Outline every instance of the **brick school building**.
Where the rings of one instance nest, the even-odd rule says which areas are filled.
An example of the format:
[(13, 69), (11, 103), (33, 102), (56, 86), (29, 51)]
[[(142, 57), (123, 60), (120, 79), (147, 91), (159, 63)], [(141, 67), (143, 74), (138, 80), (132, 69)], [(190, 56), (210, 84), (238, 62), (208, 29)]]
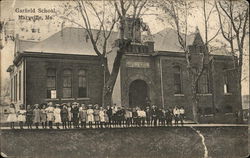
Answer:
[[(102, 105), (102, 90), (104, 83), (104, 71), (99, 58), (95, 53), (88, 35), (85, 29), (79, 28), (67, 27), (40, 42), (33, 42), (16, 39), (15, 54), (15, 58), (12, 65), (6, 70), (10, 73), (11, 87), (11, 99), (13, 103), (19, 104), (23, 103), (27, 105), (29, 104), (42, 103), (51, 101), (55, 103), (64, 103), (73, 102), (98, 104)], [(190, 91), (191, 84), (188, 81), (185, 55), (178, 42), (176, 31), (169, 29), (165, 29), (149, 37), (142, 35), (140, 25), (136, 25), (134, 30), (130, 30), (129, 23), (126, 29), (126, 38), (133, 41), (123, 56), (120, 69), (114, 89), (112, 99), (115, 104), (131, 107), (142, 106), (149, 104), (154, 104), (163, 108), (178, 106), (182, 106), (185, 108), (187, 117), (192, 119), (192, 111)], [(241, 109), (240, 94), (237, 90), (236, 72), (234, 68), (235, 60), (228, 52), (223, 49), (219, 49), (211, 54), (205, 54), (205, 68), (202, 74), (197, 87), (197, 93), (199, 104), (198, 110), (201, 115), (210, 115), (215, 112), (233, 115), (233, 113)], [(187, 36), (187, 45), (191, 55), (192, 66), (199, 68), (201, 57), (204, 51), (204, 43), (198, 30)], [(118, 40), (118, 32), (113, 32), (108, 42), (108, 49), (107, 58), (109, 65), (109, 69), (111, 69), (113, 60), (116, 53)]]

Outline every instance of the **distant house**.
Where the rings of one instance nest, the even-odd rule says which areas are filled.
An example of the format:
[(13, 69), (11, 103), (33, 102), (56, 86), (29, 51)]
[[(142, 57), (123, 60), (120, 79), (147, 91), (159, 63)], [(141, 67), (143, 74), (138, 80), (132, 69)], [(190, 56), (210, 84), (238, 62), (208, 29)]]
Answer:
[[(104, 82), (103, 68), (98, 57), (94, 51), (90, 40), (85, 29), (73, 28), (68, 27), (40, 42), (33, 42), (16, 40), (16, 45), (15, 58), (12, 66), (9, 67), (11, 82), (11, 96), (12, 102), (19, 104), (30, 104), (41, 103), (50, 101), (60, 103), (77, 101), (83, 103), (88, 102), (102, 104), (102, 90)], [(186, 110), (187, 117), (192, 117), (192, 110), (190, 92), (190, 82), (188, 81), (185, 55), (178, 42), (176, 31), (169, 29), (163, 30), (153, 35), (151, 39), (142, 37), (139, 31), (133, 32), (127, 26), (126, 33), (126, 38), (133, 41), (123, 56), (119, 74), (114, 89), (113, 98), (113, 103), (131, 107), (140, 106), (144, 106), (148, 103), (157, 105), (164, 108), (176, 106), (183, 106)], [(234, 63), (233, 57), (226, 53), (220, 52), (220, 54), (205, 54), (205, 69), (201, 77), (197, 88), (199, 103), (199, 113), (212, 114), (214, 111), (224, 113), (232, 113), (241, 109), (235, 78)], [(199, 30), (187, 36), (187, 45), (191, 55), (192, 66), (199, 68), (204, 50), (204, 43), (199, 32)], [(108, 52), (107, 59), (109, 62), (109, 68), (112, 69), (112, 60), (116, 54), (116, 41), (119, 33), (113, 32), (108, 42)], [(139, 24), (135, 30), (141, 30)]]

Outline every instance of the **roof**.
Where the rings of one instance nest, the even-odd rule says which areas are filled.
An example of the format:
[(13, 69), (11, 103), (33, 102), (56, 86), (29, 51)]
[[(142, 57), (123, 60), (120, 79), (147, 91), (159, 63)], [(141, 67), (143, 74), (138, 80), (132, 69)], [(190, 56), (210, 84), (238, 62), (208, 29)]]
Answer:
[[(67, 54), (90, 55), (96, 55), (91, 42), (88, 36), (86, 29), (82, 28), (67, 27), (62, 30), (56, 33), (44, 40), (39, 42), (25, 41), (20, 40), (19, 45), (19, 50), (27, 52), (37, 53), (52, 53)], [(161, 31), (160, 31), (153, 35), (154, 47), (155, 51), (176, 52), (184, 52), (178, 41), (177, 31), (169, 28), (167, 28)], [(107, 43), (107, 52), (112, 51), (112, 46), (114, 42), (118, 36), (118, 32), (112, 32), (110, 37)], [(197, 37), (197, 32), (187, 35), (187, 45), (192, 45), (196, 41)], [(211, 54), (224, 55), (229, 55), (228, 51), (222, 50), (216, 50)], [(99, 30), (92, 30), (95, 37), (98, 31)], [(100, 43), (98, 48), (102, 52), (102, 46), (101, 48), (102, 43)], [(102, 35), (99, 37), (102, 38)]]
[[(54, 34), (48, 38), (38, 43), (32, 47), (26, 49), (25, 51), (28, 52), (38, 52), (51, 53), (70, 54), (93, 55), (97, 55), (96, 54), (92, 46), (92, 44), (88, 36), (86, 29), (82, 28), (67, 27), (60, 31)], [(116, 32), (112, 32), (107, 45), (107, 51), (111, 50), (113, 41), (115, 41), (117, 34)], [(94, 36), (96, 35), (98, 31), (96, 30), (92, 30)], [(101, 52), (101, 42), (99, 48)], [(102, 37), (102, 35), (99, 36)]]
[(23, 51), (28, 49), (32, 47), (37, 44), (38, 44), (38, 42), (25, 40), (18, 40), (16, 44), (17, 44), (18, 50), (19, 52), (23, 52)]
[[(153, 35), (154, 43), (155, 41), (155, 46), (154, 46), (156, 51), (161, 51), (178, 52), (183, 52), (183, 50), (180, 45), (178, 40), (177, 31), (169, 28), (163, 29), (165, 30), (160, 31)], [(196, 35), (196, 33), (191, 33), (193, 34), (187, 35), (187, 45), (192, 45), (195, 39)], [(182, 36), (184, 37), (183, 33)]]

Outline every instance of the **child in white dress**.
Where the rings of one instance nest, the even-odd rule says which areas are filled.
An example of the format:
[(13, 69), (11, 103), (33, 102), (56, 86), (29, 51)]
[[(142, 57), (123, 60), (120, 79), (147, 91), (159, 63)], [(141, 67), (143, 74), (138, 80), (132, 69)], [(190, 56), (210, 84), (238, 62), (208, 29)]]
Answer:
[(18, 110), (17, 115), (18, 115), (17, 119), (19, 122), (20, 129), (23, 129), (23, 125), (25, 121), (26, 123), (26, 112), (25, 107), (22, 103), (20, 106), (20, 110)]
[(8, 119), (7, 117), (7, 122), (10, 122), (10, 128), (13, 129), (14, 129), (14, 123), (17, 122), (17, 117), (15, 105), (12, 103), (10, 105)]

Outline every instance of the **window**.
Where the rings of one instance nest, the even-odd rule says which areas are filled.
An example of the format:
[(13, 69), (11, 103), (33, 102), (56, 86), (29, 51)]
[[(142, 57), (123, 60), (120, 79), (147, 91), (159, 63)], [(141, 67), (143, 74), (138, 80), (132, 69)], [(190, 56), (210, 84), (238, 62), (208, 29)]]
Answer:
[(198, 87), (198, 91), (197, 92), (201, 94), (205, 94), (209, 93), (209, 78), (208, 74), (206, 70), (205, 69), (199, 79)]
[(56, 98), (56, 70), (51, 68), (47, 69), (47, 98)]
[(79, 70), (78, 75), (78, 97), (87, 97), (87, 84), (86, 75), (86, 71), (84, 70)]
[(21, 71), (19, 71), (19, 82), (18, 80), (19, 86), (18, 85), (19, 88), (19, 100), (21, 100)]
[(63, 73), (63, 98), (71, 98), (72, 96), (72, 74), (71, 70), (67, 69), (68, 70), (64, 70)]
[(174, 93), (177, 94), (181, 94), (182, 93), (181, 80), (181, 70), (179, 66), (175, 66), (173, 69), (174, 73)]
[(231, 91), (230, 81), (229, 83), (230, 76), (230, 72), (229, 71), (225, 71), (224, 74), (223, 78), (224, 80), (224, 92), (225, 94), (230, 93), (231, 93), (232, 89)]

